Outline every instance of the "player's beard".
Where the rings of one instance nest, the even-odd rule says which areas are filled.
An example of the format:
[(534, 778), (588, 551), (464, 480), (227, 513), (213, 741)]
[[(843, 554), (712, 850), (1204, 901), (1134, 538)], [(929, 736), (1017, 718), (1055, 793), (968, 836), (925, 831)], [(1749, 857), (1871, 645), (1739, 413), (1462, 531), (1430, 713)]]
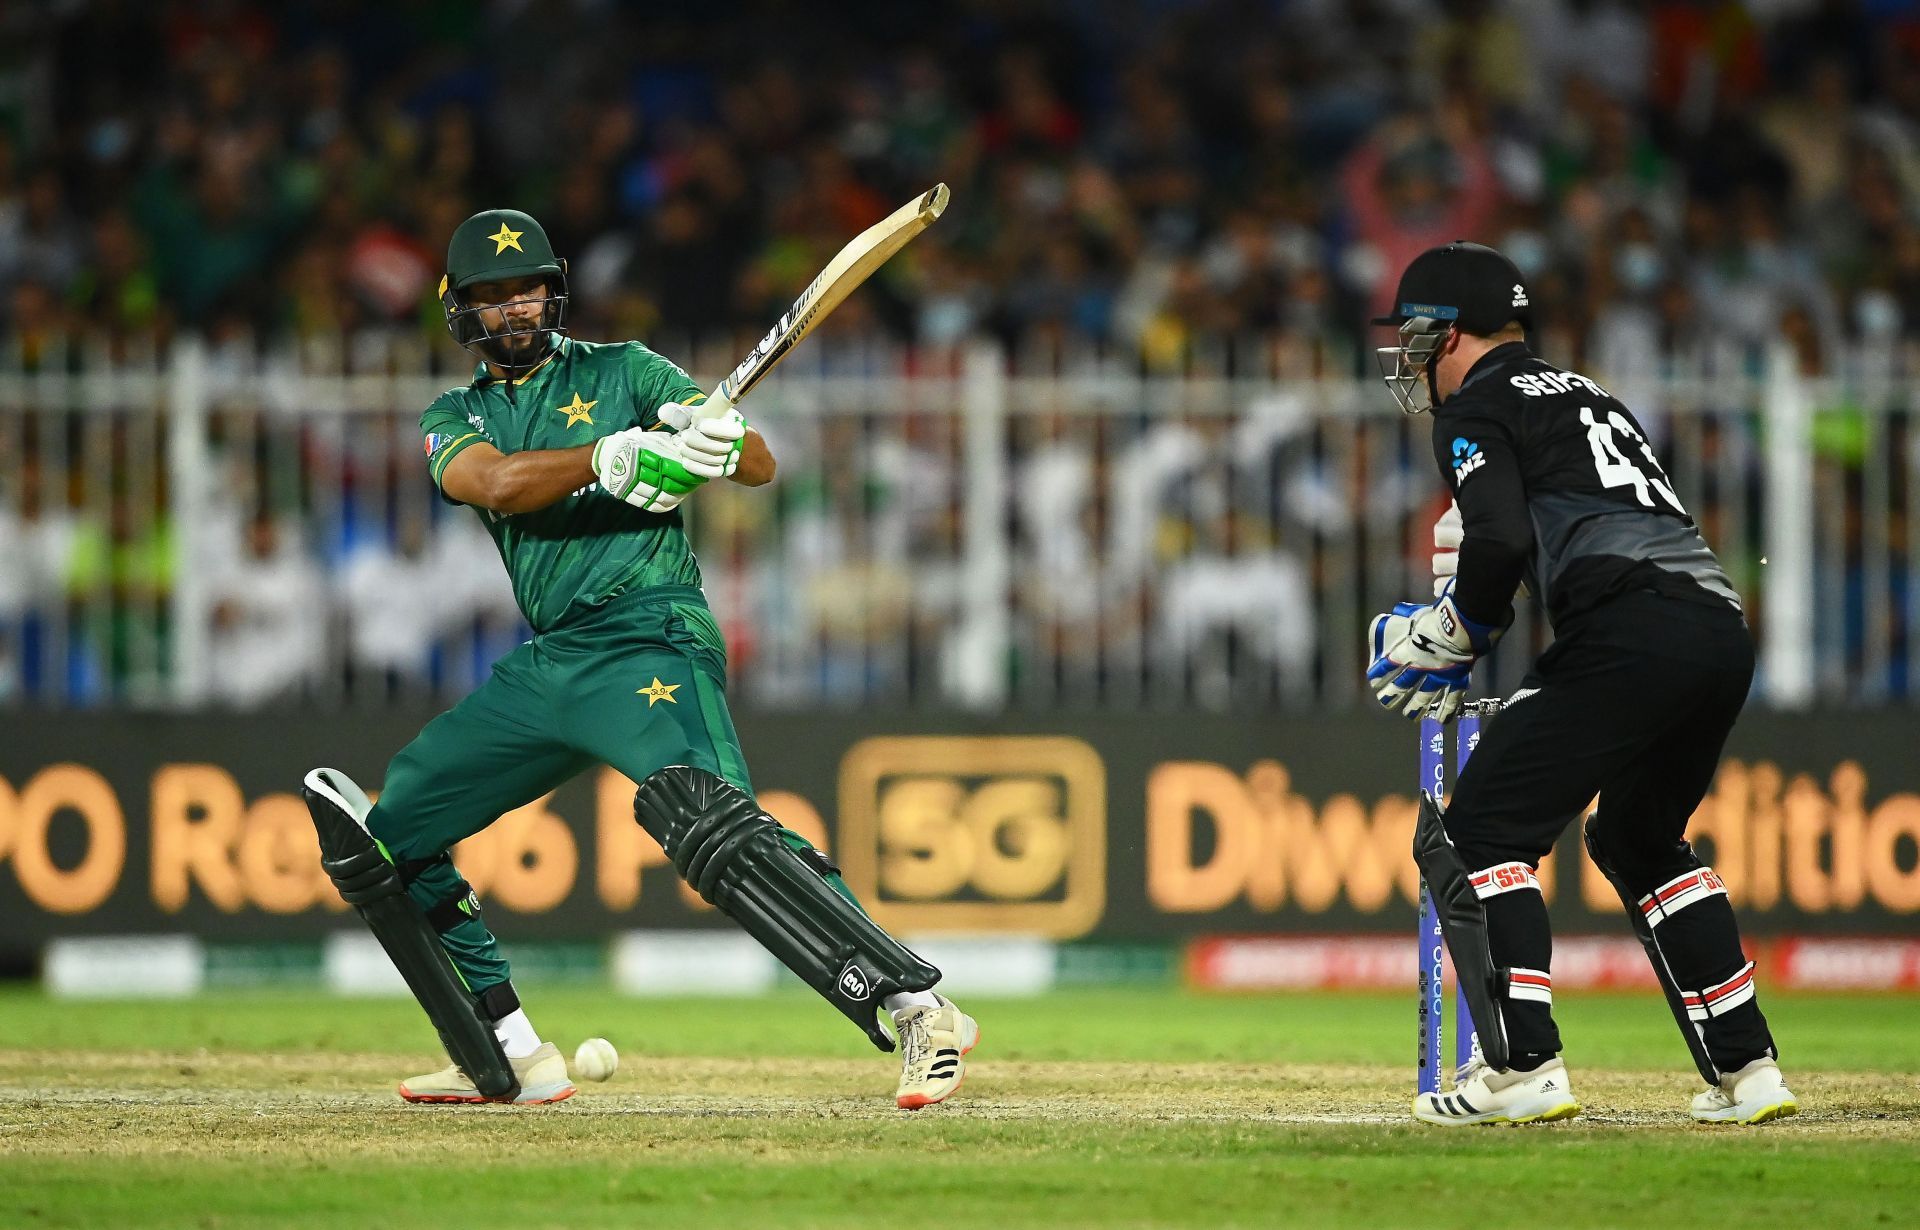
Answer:
[(517, 363), (526, 361), (536, 356), (547, 341), (548, 333), (539, 329), (537, 319), (521, 329), (499, 335), (499, 342), (505, 352)]
[(551, 343), (552, 331), (545, 327), (545, 311), (531, 317), (515, 320), (502, 320), (500, 329), (494, 332), (481, 344), (488, 358), (499, 366), (515, 370), (523, 370), (538, 363)]

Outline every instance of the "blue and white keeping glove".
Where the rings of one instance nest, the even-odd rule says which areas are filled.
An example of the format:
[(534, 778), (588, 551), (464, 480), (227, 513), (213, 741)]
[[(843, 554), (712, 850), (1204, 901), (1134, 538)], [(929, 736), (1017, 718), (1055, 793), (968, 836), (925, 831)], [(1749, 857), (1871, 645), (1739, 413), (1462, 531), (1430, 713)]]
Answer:
[(1506, 627), (1478, 624), (1465, 618), (1454, 603), (1449, 589), (1432, 605), (1402, 603), (1371, 621), (1369, 646), (1373, 656), (1366, 678), (1382, 707), (1415, 720), (1430, 716), (1446, 722), (1457, 714), (1466, 696), (1473, 661), (1491, 650)]

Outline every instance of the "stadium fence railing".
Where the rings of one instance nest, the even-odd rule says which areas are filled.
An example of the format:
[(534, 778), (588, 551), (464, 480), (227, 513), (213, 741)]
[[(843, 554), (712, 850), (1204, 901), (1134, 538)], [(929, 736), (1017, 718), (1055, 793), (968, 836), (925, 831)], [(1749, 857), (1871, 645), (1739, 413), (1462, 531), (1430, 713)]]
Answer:
[[(1326, 710), (1360, 704), (1364, 621), (1395, 601), (1428, 592), (1430, 525), (1445, 507), (1426, 420), (1402, 416), (1374, 381), (1282, 354), (1145, 372), (1137, 358), (1097, 353), (1012, 354), (993, 344), (917, 350), (827, 335), (801, 350), (745, 406), (780, 458), (773, 487), (704, 489), (686, 508), (708, 593), (730, 641), (734, 703), (761, 708)], [(438, 499), (426, 478), (418, 414), (440, 391), (470, 378), (466, 357), (407, 335), (375, 335), (272, 351), (193, 339), (137, 354), (73, 342), (0, 352), (0, 702), (17, 706), (374, 706), (455, 699), (483, 679), (489, 662), (528, 634), (479, 519)], [(1615, 388), (1644, 420), (1677, 489), (1745, 596), (1762, 653), (1757, 697), (1773, 707), (1914, 702), (1919, 443), (1912, 387), (1892, 380), (1801, 379), (1784, 351), (1742, 376), (1620, 377)], [(1509, 689), (1548, 631), (1525, 604), (1484, 684)], [(728, 369), (736, 342), (673, 349), (703, 381)]]

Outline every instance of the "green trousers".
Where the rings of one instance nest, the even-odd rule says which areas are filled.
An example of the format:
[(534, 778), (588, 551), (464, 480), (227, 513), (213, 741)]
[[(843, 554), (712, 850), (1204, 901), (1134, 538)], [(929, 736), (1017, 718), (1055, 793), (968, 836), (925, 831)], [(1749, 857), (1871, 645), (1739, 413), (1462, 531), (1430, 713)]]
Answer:
[[(637, 783), (669, 764), (700, 767), (751, 793), (751, 783), (724, 697), (726, 666), (724, 642), (700, 591), (690, 587), (661, 587), (618, 597), (588, 617), (535, 636), (497, 662), (489, 679), (454, 708), (430, 722), (393, 760), (367, 826), (410, 880), (409, 893), (426, 909), (459, 896), (464, 882), (446, 854), (454, 845), (597, 763), (609, 764)], [(492, 933), (479, 918), (469, 918), (440, 935), (456, 967), (476, 994), (509, 978), (509, 967)]]

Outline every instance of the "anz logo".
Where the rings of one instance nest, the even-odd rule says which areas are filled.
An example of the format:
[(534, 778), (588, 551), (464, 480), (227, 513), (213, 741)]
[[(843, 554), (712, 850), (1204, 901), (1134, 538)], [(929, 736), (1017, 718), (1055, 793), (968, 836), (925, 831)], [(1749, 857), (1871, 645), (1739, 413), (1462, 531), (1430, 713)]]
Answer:
[(1456, 437), (1452, 443), (1453, 468), (1454, 480), (1456, 486), (1462, 483), (1465, 479), (1484, 465), (1486, 457), (1478, 445), (1469, 441), (1463, 437)]

